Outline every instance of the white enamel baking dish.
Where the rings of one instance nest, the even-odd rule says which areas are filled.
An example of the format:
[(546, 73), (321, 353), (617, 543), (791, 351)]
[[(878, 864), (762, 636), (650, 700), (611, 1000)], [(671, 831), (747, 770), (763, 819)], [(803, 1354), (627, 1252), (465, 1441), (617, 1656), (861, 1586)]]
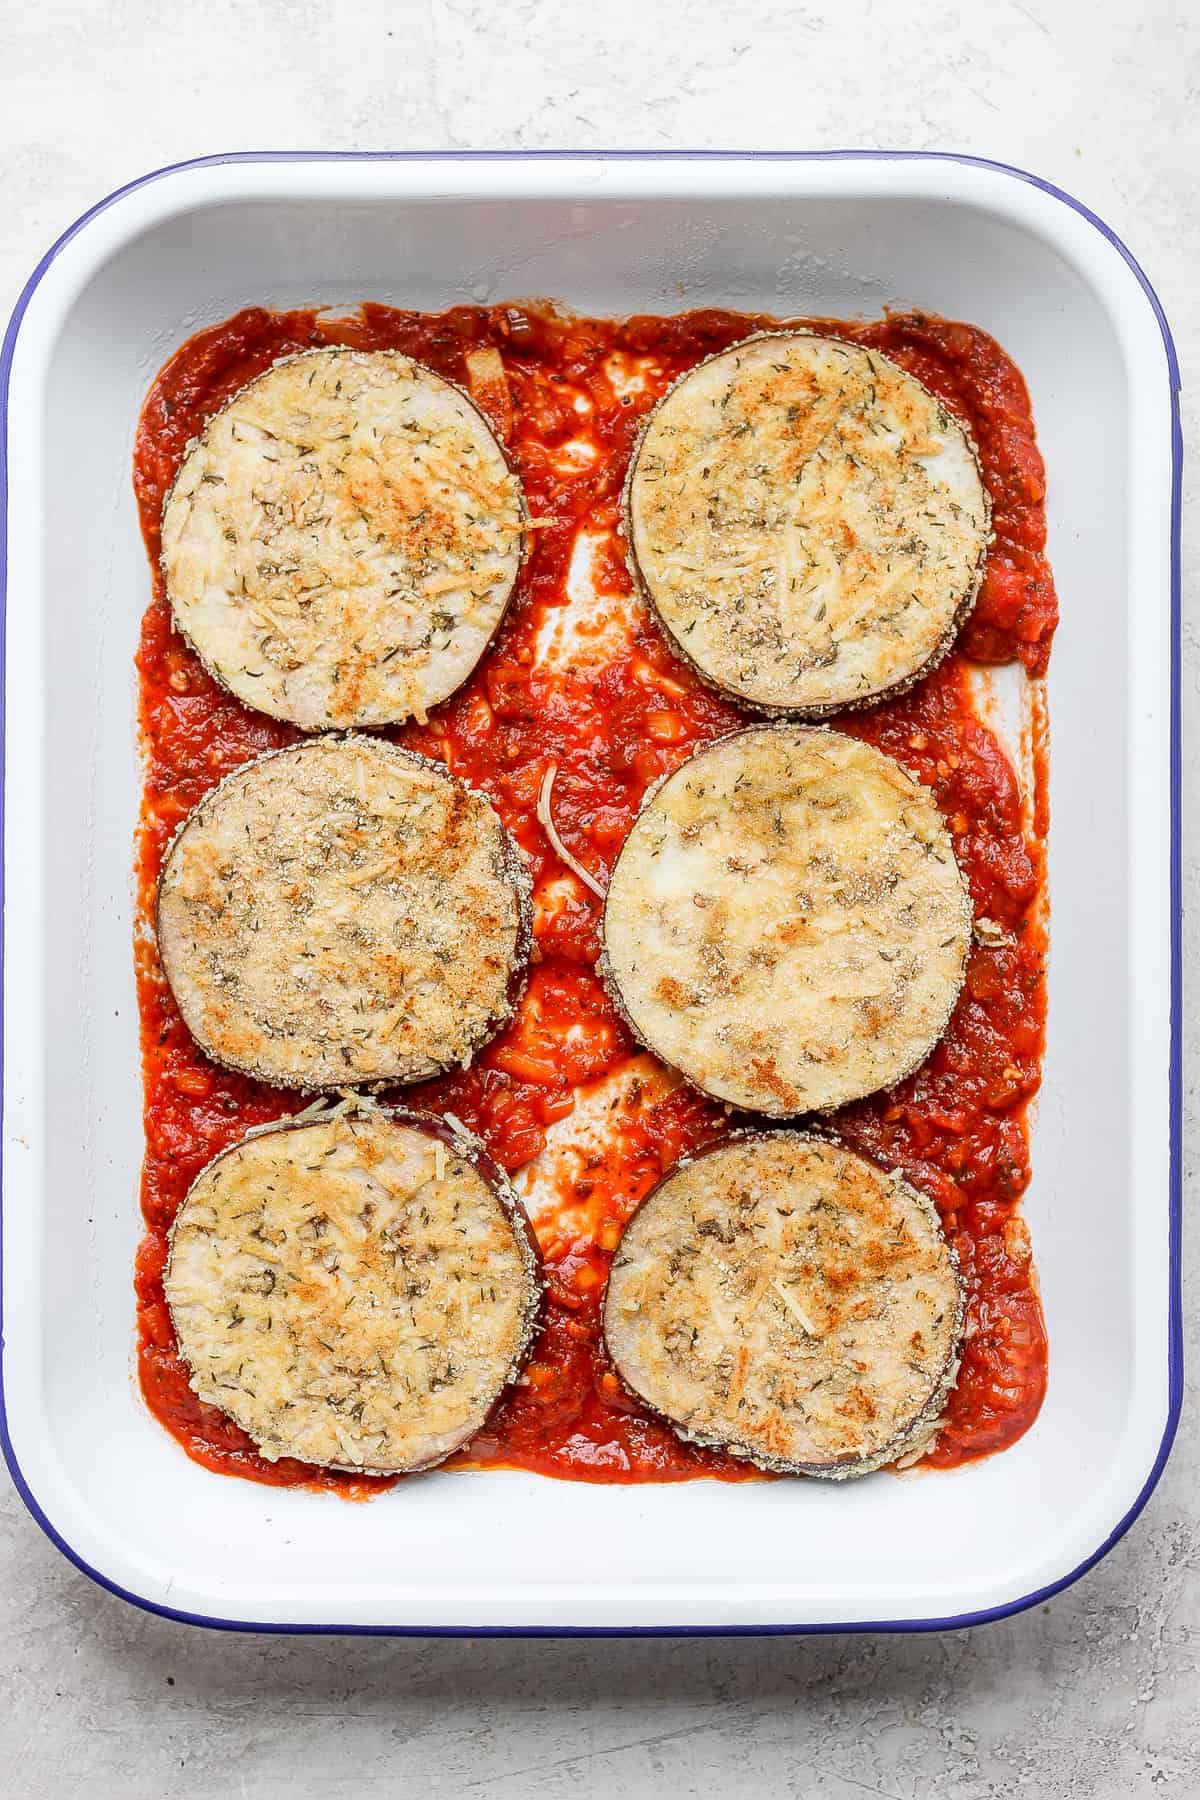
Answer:
[[(47, 254), (21, 299), (5, 345), (7, 518), (3, 1205), (3, 1446), (26, 1503), (63, 1551), (104, 1585), (156, 1611), (211, 1624), (278, 1629), (429, 1632), (915, 1628), (979, 1621), (1031, 1604), (1084, 1571), (1133, 1520), (1162, 1468), (1174, 1430), (1181, 1384), (1178, 1278), (1179, 1122), (1176, 647), (1179, 448), (1173, 347), (1151, 288), (1113, 234), (1070, 198), (1018, 172), (958, 158), (843, 154), (806, 156), (256, 156), (214, 159), (152, 174), (95, 207)], [(1050, 545), (1064, 612), (1051, 673), (1053, 949), (1048, 1050), (1028, 1214), (1052, 1344), (1049, 1394), (1037, 1426), (1011, 1451), (950, 1474), (824, 1483), (603, 1487), (505, 1473), (425, 1476), (367, 1506), (215, 1477), (191, 1462), (143, 1409), (132, 1374), (132, 1260), (139, 1233), (140, 1091), (131, 956), (131, 843), (138, 803), (132, 656), (149, 583), (129, 479), (139, 400), (164, 357), (189, 333), (245, 304), (378, 300), (419, 307), (545, 294), (590, 311), (667, 310), (708, 305), (852, 316), (910, 303), (978, 323), (998, 336), (1027, 376), (1050, 477)]]

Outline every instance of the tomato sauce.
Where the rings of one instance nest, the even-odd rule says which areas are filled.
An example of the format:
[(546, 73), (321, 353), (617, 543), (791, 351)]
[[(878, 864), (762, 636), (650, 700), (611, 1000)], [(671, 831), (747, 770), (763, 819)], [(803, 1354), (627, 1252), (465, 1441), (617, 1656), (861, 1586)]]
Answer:
[[(357, 1497), (388, 1484), (260, 1458), (242, 1430), (190, 1392), (162, 1292), (169, 1223), (196, 1173), (249, 1127), (297, 1110), (297, 1097), (225, 1071), (206, 1060), (185, 1029), (159, 968), (152, 928), (154, 889), (164, 850), (179, 821), (231, 769), (300, 734), (248, 710), (214, 684), (172, 626), (157, 565), (160, 507), (189, 440), (220, 405), (279, 356), (321, 344), (400, 349), (467, 386), (466, 353), (486, 345), (502, 355), (509, 403), (495, 413), (537, 526), (518, 592), (495, 644), (464, 688), (426, 721), (388, 734), (437, 758), (488, 793), (529, 857), (536, 900), (534, 965), (527, 995), (513, 1024), (465, 1071), (404, 1091), (406, 1103), (456, 1113), (525, 1186), (546, 1263), (548, 1294), (543, 1329), (523, 1378), (458, 1463), (518, 1466), (565, 1478), (626, 1481), (748, 1476), (735, 1459), (687, 1446), (624, 1394), (602, 1352), (599, 1315), (608, 1261), (628, 1214), (674, 1159), (739, 1122), (635, 1052), (596, 975), (600, 902), (557, 858), (536, 816), (538, 792), (552, 762), (554, 823), (568, 851), (603, 884), (648, 784), (743, 717), (689, 673), (632, 595), (618, 534), (621, 483), (639, 420), (680, 372), (773, 320), (718, 311), (601, 321), (525, 306), (459, 308), (432, 316), (367, 305), (348, 318), (252, 308), (186, 342), (155, 379), (138, 427), (133, 476), (155, 582), (137, 653), (145, 785), (137, 852), (140, 903), (136, 950), (145, 1100), (144, 1233), (136, 1264), (140, 1380), (149, 1409), (206, 1467), (278, 1484), (308, 1483)], [(835, 1115), (843, 1139), (901, 1170), (934, 1199), (960, 1258), (970, 1297), (962, 1367), (930, 1464), (947, 1467), (1012, 1444), (1035, 1419), (1045, 1391), (1047, 1343), (1021, 1206), (1030, 1173), (1027, 1107), (1039, 1084), (1045, 1021), (1045, 759), (1037, 748), (1033, 796), (1024, 803), (1008, 756), (971, 701), (970, 663), (1019, 661), (1033, 677), (1045, 672), (1058, 611), (1045, 551), (1044, 474), (1022, 377), (1000, 348), (976, 328), (918, 315), (826, 326), (842, 337), (881, 349), (920, 377), (972, 429), (994, 506), (994, 540), (977, 605), (952, 654), (906, 697), (839, 718), (838, 727), (879, 745), (929, 785), (945, 815), (981, 921), (962, 994), (944, 1039), (915, 1077)], [(553, 1148), (589, 1095), (605, 1095), (602, 1132), (557, 1155)], [(571, 591), (572, 554), (582, 533), (590, 549), (593, 601), (582, 612)]]

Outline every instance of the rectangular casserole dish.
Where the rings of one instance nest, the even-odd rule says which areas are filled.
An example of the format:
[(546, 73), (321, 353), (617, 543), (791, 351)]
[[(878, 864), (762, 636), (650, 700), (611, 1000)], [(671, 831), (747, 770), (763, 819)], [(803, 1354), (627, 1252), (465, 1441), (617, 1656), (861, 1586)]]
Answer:
[[(1017, 172), (961, 158), (848, 155), (241, 157), (184, 165), (137, 181), (90, 212), (48, 253), (21, 298), (4, 347), (6, 488), (3, 1350), (4, 1450), (33, 1514), (71, 1559), (106, 1586), (151, 1609), (206, 1624), (296, 1631), (713, 1631), (941, 1627), (1002, 1615), (1054, 1592), (1104, 1554), (1142, 1506), (1166, 1459), (1179, 1407), (1178, 699), (1178, 441), (1175, 353), (1149, 284), (1108, 229), (1069, 198)], [(1050, 549), (1063, 611), (1050, 674), (1052, 956), (1047, 1051), (1026, 1213), (1040, 1274), (1051, 1348), (1049, 1396), (1036, 1426), (1012, 1450), (957, 1471), (860, 1482), (604, 1487), (505, 1473), (430, 1475), (368, 1505), (216, 1478), (191, 1462), (145, 1411), (131, 1373), (141, 1101), (131, 959), (131, 845), (139, 798), (132, 657), (148, 584), (129, 477), (139, 402), (160, 363), (190, 333), (246, 304), (389, 302), (418, 308), (545, 294), (589, 312), (668, 311), (707, 305), (848, 317), (916, 305), (992, 331), (1026, 375), (1048, 472)]]

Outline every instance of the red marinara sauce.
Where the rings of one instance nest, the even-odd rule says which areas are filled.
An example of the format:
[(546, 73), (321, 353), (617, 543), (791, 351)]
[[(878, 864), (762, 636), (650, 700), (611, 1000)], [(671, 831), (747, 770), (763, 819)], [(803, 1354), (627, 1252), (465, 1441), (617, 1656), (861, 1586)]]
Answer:
[[(134, 481), (155, 582), (138, 652), (145, 783), (137, 852), (140, 902), (136, 952), (144, 1080), (143, 1238), (136, 1262), (140, 1381), (150, 1410), (206, 1467), (278, 1484), (311, 1484), (358, 1496), (388, 1484), (285, 1461), (266, 1463), (239, 1427), (191, 1394), (164, 1300), (162, 1278), (170, 1221), (199, 1169), (252, 1126), (296, 1110), (296, 1097), (222, 1070), (204, 1057), (183, 1025), (158, 965), (151, 921), (162, 853), (179, 822), (215, 783), (245, 761), (299, 734), (241, 706), (210, 679), (172, 625), (157, 566), (161, 504), (189, 441), (229, 396), (280, 356), (318, 345), (400, 349), (466, 386), (468, 351), (498, 349), (508, 386), (482, 393), (523, 482), (535, 528), (531, 553), (499, 638), (467, 684), (427, 721), (392, 733), (486, 790), (529, 856), (537, 900), (533, 976), (517, 1019), (467, 1070), (405, 1092), (407, 1103), (457, 1114), (511, 1172), (527, 1169), (577, 1103), (625, 1070), (604, 1110), (602, 1138), (536, 1164), (549, 1167), (535, 1215), (549, 1283), (544, 1325), (524, 1376), (458, 1463), (518, 1466), (565, 1478), (628, 1481), (747, 1476), (736, 1459), (685, 1445), (621, 1391), (600, 1343), (600, 1309), (608, 1260), (631, 1210), (676, 1158), (738, 1122), (634, 1051), (595, 974), (600, 902), (556, 857), (535, 815), (546, 768), (555, 763), (554, 822), (569, 852), (603, 880), (649, 784), (742, 716), (688, 672), (632, 596), (618, 534), (620, 487), (639, 420), (680, 372), (775, 319), (719, 312), (602, 321), (517, 305), (420, 314), (367, 305), (348, 318), (251, 308), (187, 341), (159, 374), (146, 401), (135, 442)], [(898, 1168), (934, 1199), (959, 1255), (970, 1298), (962, 1367), (931, 1463), (948, 1467), (1012, 1444), (1035, 1419), (1045, 1391), (1047, 1344), (1020, 1201), (1030, 1176), (1026, 1106), (1039, 1085), (1045, 1018), (1045, 741), (1035, 745), (1033, 802), (1024, 808), (1007, 754), (972, 706), (968, 662), (1020, 661), (1032, 676), (1044, 674), (1058, 611), (1045, 549), (1044, 474), (1022, 376), (996, 343), (976, 328), (925, 316), (891, 316), (869, 325), (824, 322), (823, 329), (882, 350), (919, 377), (972, 429), (994, 505), (994, 540), (980, 597), (955, 651), (903, 699), (839, 718), (839, 727), (881, 746), (930, 786), (947, 819), (978, 915), (994, 925), (972, 951), (964, 989), (944, 1039), (917, 1075), (836, 1115), (844, 1140)], [(596, 617), (577, 625), (574, 651), (556, 660), (538, 653), (568, 600), (568, 569), (578, 533), (590, 540)]]

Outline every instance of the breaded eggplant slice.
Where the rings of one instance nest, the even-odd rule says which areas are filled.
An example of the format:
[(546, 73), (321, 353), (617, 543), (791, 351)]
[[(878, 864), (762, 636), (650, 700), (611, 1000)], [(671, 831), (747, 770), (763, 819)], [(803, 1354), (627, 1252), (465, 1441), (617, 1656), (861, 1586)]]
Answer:
[(787, 1130), (736, 1137), (674, 1166), (633, 1215), (614, 1256), (604, 1305), (604, 1334), (610, 1356), (625, 1385), (690, 1441), (718, 1447), (775, 1472), (847, 1478), (917, 1454), (929, 1446), (957, 1371), (964, 1303), (956, 1261), (931, 1201), (898, 1176), (833, 1142)]
[(190, 446), (162, 514), (162, 568), (175, 621), (212, 675), (248, 705), (307, 730), (380, 725), (423, 716), (462, 684), (488, 647), (515, 586), (522, 556), (525, 510), (519, 485), (487, 421), (464, 392), (398, 352), (321, 349), (279, 361), (227, 403)]
[(513, 1014), (524, 980), (530, 942), (530, 883), (523, 857), (487, 798), (437, 764), (383, 741), (362, 737), (325, 737), (265, 755), (230, 775), (186, 818), (167, 854), (158, 886), (157, 927), (161, 963), (187, 1026), (213, 1060), (277, 1085), (315, 1090), (365, 1083), (413, 1082), (466, 1062)]
[(476, 1141), (429, 1115), (375, 1112), (286, 1124), (253, 1133), (210, 1163), (194, 1181), (173, 1224), (163, 1287), (194, 1392), (241, 1425), (269, 1461), (285, 1457), (358, 1473), (408, 1473), (439, 1463), (474, 1436), (519, 1371), (533, 1339), (542, 1292), (540, 1262), (531, 1230), (509, 1182)]
[(824, 728), (761, 724), (705, 746), (647, 796), (614, 865), (604, 909), (602, 972), (636, 1037), (702, 1090), (736, 1106), (780, 1117), (831, 1109), (901, 1080), (921, 1064), (945, 1030), (964, 977), (973, 913), (946, 827), (930, 793), (892, 759), (868, 744)]
[(630, 570), (678, 648), (705, 680), (753, 709), (815, 717), (901, 691), (940, 661), (978, 594), (990, 535), (990, 501), (968, 432), (920, 382), (877, 351), (809, 333), (759, 335), (699, 364), (676, 383), (652, 411), (631, 461), (624, 499)]

